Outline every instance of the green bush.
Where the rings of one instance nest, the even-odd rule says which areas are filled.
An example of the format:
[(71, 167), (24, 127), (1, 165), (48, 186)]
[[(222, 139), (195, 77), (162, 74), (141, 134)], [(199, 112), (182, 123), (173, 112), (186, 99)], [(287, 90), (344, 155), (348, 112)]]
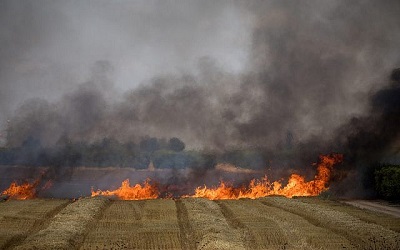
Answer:
[(375, 171), (375, 179), (376, 189), (379, 195), (383, 198), (393, 200), (400, 200), (400, 165), (390, 165), (388, 166), (384, 166), (380, 168)]

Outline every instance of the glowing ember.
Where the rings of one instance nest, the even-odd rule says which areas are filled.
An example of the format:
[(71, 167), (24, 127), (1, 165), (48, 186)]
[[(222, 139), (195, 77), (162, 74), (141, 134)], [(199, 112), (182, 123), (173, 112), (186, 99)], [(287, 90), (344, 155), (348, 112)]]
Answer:
[(42, 190), (46, 190), (52, 187), (53, 185), (53, 181), (51, 180), (49, 180), (43, 185)]
[(148, 178), (143, 184), (143, 186), (139, 184), (133, 185), (135, 186), (130, 186), (129, 179), (123, 181), (121, 185), (118, 189), (110, 191), (108, 190), (103, 191), (101, 190), (94, 191), (93, 189), (91, 192), (91, 196), (115, 196), (123, 200), (134, 200), (151, 199), (155, 199), (159, 197), (159, 193), (157, 187), (157, 186), (150, 184), (150, 180)]
[(11, 183), (9, 187), (9, 188), (2, 192), (3, 195), (8, 195), (10, 199), (15, 199), (22, 200), (31, 199), (35, 197), (36, 193), (36, 188), (39, 183), (39, 180), (34, 181), (36, 182), (30, 183), (26, 182), (20, 185), (19, 185), (15, 182)]
[(271, 183), (266, 177), (260, 180), (252, 180), (248, 186), (249, 187), (243, 187), (235, 188), (223, 182), (221, 182), (219, 186), (215, 188), (199, 187), (195, 189), (195, 194), (189, 197), (198, 197), (207, 198), (212, 200), (223, 199), (230, 199), (249, 198), (253, 199), (273, 195), (282, 195), (290, 198), (294, 196), (315, 196), (328, 189), (328, 186), (332, 169), (334, 165), (343, 161), (343, 155), (337, 154), (333, 154), (328, 156), (320, 156), (320, 160), (314, 180), (307, 182), (304, 177), (297, 174), (292, 174), (289, 178), (287, 186), (282, 187), (281, 182), (277, 181)]

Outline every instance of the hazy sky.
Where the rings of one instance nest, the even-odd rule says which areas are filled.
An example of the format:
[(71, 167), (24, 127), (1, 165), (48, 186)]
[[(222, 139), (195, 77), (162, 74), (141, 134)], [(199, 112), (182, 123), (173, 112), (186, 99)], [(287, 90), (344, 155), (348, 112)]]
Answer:
[(12, 110), (24, 100), (29, 98), (38, 97), (55, 100), (65, 93), (72, 90), (76, 85), (89, 79), (95, 62), (101, 60), (107, 60), (113, 67), (112, 82), (118, 90), (125, 91), (135, 87), (143, 81), (160, 74), (195, 71), (199, 60), (203, 57), (209, 57), (215, 59), (217, 63), (227, 71), (236, 72), (242, 71), (246, 66), (251, 39), (251, 17), (246, 9), (239, 9), (237, 5), (229, 1), (88, 1), (12, 1), (0, 1), (0, 73), (1, 119), (10, 114)]

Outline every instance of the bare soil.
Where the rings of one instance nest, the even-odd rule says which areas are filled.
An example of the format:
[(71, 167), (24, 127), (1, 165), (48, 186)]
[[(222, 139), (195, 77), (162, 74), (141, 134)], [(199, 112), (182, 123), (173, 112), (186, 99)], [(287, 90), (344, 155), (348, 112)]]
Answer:
[(211, 201), (205, 199), (189, 198), (177, 200), (153, 200), (131, 201), (110, 200), (100, 197), (96, 198), (84, 198), (76, 201), (39, 199), (23, 201), (10, 200), (0, 202), (0, 249), (210, 249), (400, 249), (400, 218), (374, 211), (362, 209), (339, 202), (314, 198), (305, 198), (289, 199), (281, 197), (269, 197), (253, 200), (248, 199)]
[(359, 200), (356, 200), (352, 201), (345, 201), (345, 203), (346, 203), (353, 206), (377, 212), (388, 214), (392, 216), (400, 218), (400, 206), (396, 206), (388, 204), (387, 202), (379, 201), (373, 201)]

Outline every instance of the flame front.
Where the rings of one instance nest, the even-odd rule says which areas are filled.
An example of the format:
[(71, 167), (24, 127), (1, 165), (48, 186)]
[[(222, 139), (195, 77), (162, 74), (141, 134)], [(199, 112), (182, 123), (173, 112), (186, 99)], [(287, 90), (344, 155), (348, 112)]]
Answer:
[(115, 196), (122, 200), (136, 200), (151, 199), (155, 199), (159, 197), (159, 193), (156, 185), (150, 184), (150, 180), (148, 178), (143, 184), (143, 186), (139, 184), (133, 185), (135, 186), (130, 186), (129, 179), (127, 179), (122, 182), (121, 187), (115, 190), (110, 191), (109, 189), (104, 191), (100, 190), (94, 191), (92, 188), (91, 195), (92, 197), (101, 195), (102, 196)]
[(215, 188), (199, 187), (195, 189), (195, 195), (185, 197), (198, 197), (207, 198), (212, 200), (225, 199), (232, 199), (249, 198), (254, 199), (271, 195), (282, 195), (290, 198), (294, 196), (314, 196), (318, 195), (322, 192), (328, 190), (328, 186), (332, 169), (334, 165), (343, 161), (343, 155), (339, 154), (333, 154), (329, 155), (321, 155), (316, 174), (313, 180), (307, 182), (304, 177), (297, 174), (293, 174), (289, 177), (288, 184), (283, 187), (281, 181), (275, 181), (271, 183), (266, 176), (260, 180), (253, 179), (247, 187), (243, 187), (235, 188), (226, 184), (225, 182), (221, 181), (220, 185)]
[(3, 191), (2, 194), (5, 195), (9, 196), (10, 199), (15, 199), (22, 200), (31, 199), (35, 197), (36, 193), (36, 188), (39, 184), (39, 180), (34, 181), (36, 182), (30, 183), (26, 182), (20, 185), (17, 184), (17, 182), (12, 182), (9, 187), (9, 188)]
[[(343, 155), (339, 154), (332, 154), (330, 155), (321, 155), (320, 160), (317, 166), (316, 173), (313, 180), (307, 182), (304, 176), (297, 174), (293, 174), (289, 177), (287, 185), (283, 186), (281, 181), (270, 182), (266, 176), (264, 178), (251, 180), (248, 186), (234, 187), (222, 181), (218, 187), (209, 188), (205, 185), (201, 187), (197, 187), (193, 195), (185, 195), (181, 197), (198, 197), (207, 198), (212, 200), (225, 199), (232, 199), (249, 198), (253, 199), (273, 195), (282, 195), (290, 198), (294, 196), (317, 196), (322, 192), (328, 190), (328, 186), (330, 179), (333, 166), (343, 161)], [(130, 185), (129, 179), (124, 180), (119, 188), (114, 190), (97, 191), (91, 190), (91, 196), (114, 196), (123, 200), (132, 200), (155, 199), (160, 198), (160, 193), (157, 185), (151, 184), (149, 178), (142, 184)], [(37, 188), (41, 180), (39, 179), (32, 183), (26, 182), (20, 185), (15, 182), (11, 183), (8, 189), (1, 193), (7, 196), (12, 199), (20, 199), (22, 200), (35, 198), (37, 193)], [(50, 188), (54, 183), (50, 180), (43, 185), (42, 190)]]

